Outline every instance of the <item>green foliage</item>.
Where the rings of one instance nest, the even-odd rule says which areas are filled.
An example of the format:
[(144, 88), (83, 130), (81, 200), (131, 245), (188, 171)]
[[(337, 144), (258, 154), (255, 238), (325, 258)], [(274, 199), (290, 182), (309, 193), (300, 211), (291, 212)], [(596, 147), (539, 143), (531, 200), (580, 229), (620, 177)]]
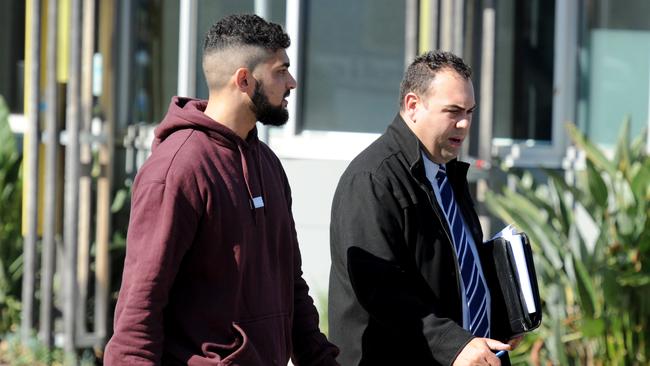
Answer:
[(510, 172), (509, 178), (515, 183), (516, 190), (506, 189), (500, 194), (489, 193), (486, 198), (487, 207), (505, 222), (513, 222), (522, 230), (528, 233), (535, 252), (535, 259), (544, 311), (544, 319), (541, 328), (527, 337), (525, 345), (513, 355), (513, 361), (529, 362), (534, 364), (579, 365), (647, 365), (650, 361), (650, 262), (650, 159), (644, 151), (644, 133), (633, 141), (629, 139), (629, 121), (625, 120), (622, 127), (614, 156), (611, 160), (572, 125), (568, 124), (567, 129), (576, 146), (585, 156), (585, 169), (576, 172), (575, 180), (571, 183), (555, 171), (545, 170), (548, 180), (537, 185), (528, 171), (518, 176)]
[(0, 97), (0, 228), (0, 335), (12, 330), (19, 324), (20, 310), (20, 297), (22, 273), (22, 239), (20, 227), (21, 223), (21, 193), (22, 189), (21, 170), (21, 157), (17, 149), (15, 139), (8, 123), (9, 111), (2, 97)]
[(0, 365), (25, 366), (65, 366), (69, 365), (90, 366), (97, 364), (97, 358), (89, 351), (84, 351), (81, 357), (75, 356), (73, 357), (66, 353), (60, 348), (54, 348), (49, 350), (40, 342), (35, 338), (31, 338), (23, 343), (18, 334), (10, 334), (7, 338), (0, 343)]
[(5, 362), (11, 365), (22, 366), (28, 366), (63, 365), (63, 353), (61, 349), (55, 349), (50, 351), (36, 339), (32, 338), (23, 344), (18, 335), (13, 334), (0, 344), (0, 364)]

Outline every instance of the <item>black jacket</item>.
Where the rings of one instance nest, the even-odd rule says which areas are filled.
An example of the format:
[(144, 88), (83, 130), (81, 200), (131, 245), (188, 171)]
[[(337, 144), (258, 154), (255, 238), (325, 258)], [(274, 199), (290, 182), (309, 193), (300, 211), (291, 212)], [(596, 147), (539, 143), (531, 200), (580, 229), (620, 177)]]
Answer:
[[(385, 133), (352, 161), (340, 180), (333, 201), (330, 232), (332, 263), (329, 294), (329, 328), (331, 341), (339, 346), (341, 351), (338, 360), (342, 365), (450, 365), (460, 351), (474, 336), (462, 327), (462, 312), (459, 271), (449, 229), (425, 173), (419, 141), (398, 114)], [(446, 164), (448, 177), (451, 183), (459, 206), (476, 243), (482, 243), (482, 232), (469, 192), (466, 176), (469, 164), (454, 160)]]

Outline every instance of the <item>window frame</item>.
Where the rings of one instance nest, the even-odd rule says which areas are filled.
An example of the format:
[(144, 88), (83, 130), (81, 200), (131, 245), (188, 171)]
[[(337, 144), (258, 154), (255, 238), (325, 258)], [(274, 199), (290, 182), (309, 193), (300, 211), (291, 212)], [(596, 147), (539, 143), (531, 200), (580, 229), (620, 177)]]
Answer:
[[(550, 141), (522, 140), (491, 137), (490, 156), (498, 158), (509, 166), (525, 167), (540, 166), (555, 168), (561, 167), (565, 164), (568, 141), (564, 127), (565, 121), (576, 121), (576, 103), (578, 35), (578, 4), (574, 2), (557, 1), (555, 7), (556, 20), (555, 25), (555, 47), (553, 85), (552, 137)], [(298, 120), (302, 115), (301, 106), (303, 99), (303, 90), (299, 86), (288, 98), (289, 121), (282, 127), (269, 127), (258, 125), (260, 139), (264, 141), (282, 158), (297, 158), (351, 160), (368, 145), (378, 137), (380, 133), (304, 130), (299, 128)], [(286, 0), (286, 31), (292, 39), (292, 45), (286, 50), (291, 62), (289, 70), (297, 80), (301, 80), (304, 61), (303, 54), (304, 21), (303, 0)], [(405, 46), (405, 60), (410, 61), (412, 49), (418, 50), (418, 31), (412, 39), (414, 47)], [(179, 88), (189, 82), (185, 77), (179, 80)], [(196, 50), (189, 49), (179, 55), (196, 54)], [(183, 3), (195, 3), (197, 0), (179, 0)], [(414, 12), (418, 18), (420, 10), (416, 5)], [(409, 41), (409, 31), (406, 31), (405, 41)], [(386, 116), (387, 126), (393, 116)], [(411, 0), (406, 0), (407, 8)], [(411, 13), (407, 10), (407, 20)], [(179, 76), (182, 74), (179, 63)], [(191, 23), (185, 26), (197, 26)]]
[(492, 138), (492, 156), (500, 159), (507, 167), (535, 167), (560, 168), (564, 166), (567, 155), (568, 140), (564, 126), (566, 122), (576, 121), (577, 83), (578, 23), (579, 15), (577, 2), (565, 1), (556, 1), (555, 12), (554, 58), (553, 91), (552, 132), (550, 141), (532, 140), (520, 140), (508, 138)]
[[(380, 133), (371, 133), (311, 130), (299, 128), (298, 120), (302, 115), (301, 107), (304, 95), (300, 85), (288, 98), (289, 121), (282, 127), (262, 128), (260, 135), (269, 145), (280, 158), (308, 159), (343, 160), (351, 160), (382, 134)], [(304, 60), (301, 56), (303, 52), (304, 22), (306, 21), (301, 0), (286, 0), (286, 30), (292, 41), (291, 46), (286, 50), (291, 62), (289, 70), (297, 81), (301, 82)], [(417, 31), (415, 37), (409, 39), (409, 32), (406, 30), (405, 60), (410, 61), (417, 49)], [(409, 20), (409, 6), (412, 0), (406, 0), (406, 19)], [(386, 116), (386, 127), (390, 122), (393, 116)], [(419, 11), (416, 6), (415, 11)]]

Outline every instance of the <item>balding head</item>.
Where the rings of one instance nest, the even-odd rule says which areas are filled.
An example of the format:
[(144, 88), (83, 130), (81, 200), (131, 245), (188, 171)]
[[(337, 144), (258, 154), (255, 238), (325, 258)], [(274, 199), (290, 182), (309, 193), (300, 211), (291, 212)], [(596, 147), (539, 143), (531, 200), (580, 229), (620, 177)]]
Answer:
[(470, 80), (472, 71), (470, 67), (459, 57), (449, 52), (437, 51), (430, 51), (417, 57), (408, 67), (400, 86), (400, 109), (404, 109), (404, 99), (407, 94), (412, 92), (421, 97), (425, 96), (429, 93), (432, 82), (437, 74), (444, 70), (451, 70), (466, 80)]
[(238, 68), (247, 68), (252, 71), (257, 65), (271, 57), (277, 50), (289, 48), (290, 42), (289, 37), (278, 24), (268, 22), (256, 15), (231, 15), (221, 20), (212, 26), (205, 37), (202, 64), (209, 90), (213, 91), (223, 88)]

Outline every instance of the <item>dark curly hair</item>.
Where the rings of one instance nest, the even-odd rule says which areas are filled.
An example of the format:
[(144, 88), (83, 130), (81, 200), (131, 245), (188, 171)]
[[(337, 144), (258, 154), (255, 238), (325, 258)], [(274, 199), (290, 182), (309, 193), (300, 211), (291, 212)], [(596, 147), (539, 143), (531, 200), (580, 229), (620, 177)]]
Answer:
[(246, 14), (242, 15), (230, 15), (215, 23), (205, 35), (202, 66), (209, 90), (215, 90), (224, 86), (232, 74), (240, 67), (246, 67), (253, 70), (261, 63), (269, 58), (279, 50), (288, 48), (290, 44), (289, 36), (284, 32), (280, 25), (268, 22), (256, 15)]
[(425, 95), (429, 90), (431, 83), (437, 72), (445, 69), (449, 69), (454, 71), (464, 78), (469, 80), (472, 72), (470, 67), (459, 57), (449, 52), (437, 51), (430, 51), (417, 57), (409, 66), (400, 85), (400, 108), (404, 109), (404, 98), (410, 91), (420, 96)]
[(280, 25), (266, 21), (257, 15), (245, 14), (241, 15), (231, 15), (224, 18), (214, 24), (206, 34), (203, 48), (204, 54), (230, 47), (234, 47), (247, 45), (261, 47), (270, 51), (274, 52), (280, 49), (285, 49), (289, 47), (290, 43), (289, 36), (285, 33)]

